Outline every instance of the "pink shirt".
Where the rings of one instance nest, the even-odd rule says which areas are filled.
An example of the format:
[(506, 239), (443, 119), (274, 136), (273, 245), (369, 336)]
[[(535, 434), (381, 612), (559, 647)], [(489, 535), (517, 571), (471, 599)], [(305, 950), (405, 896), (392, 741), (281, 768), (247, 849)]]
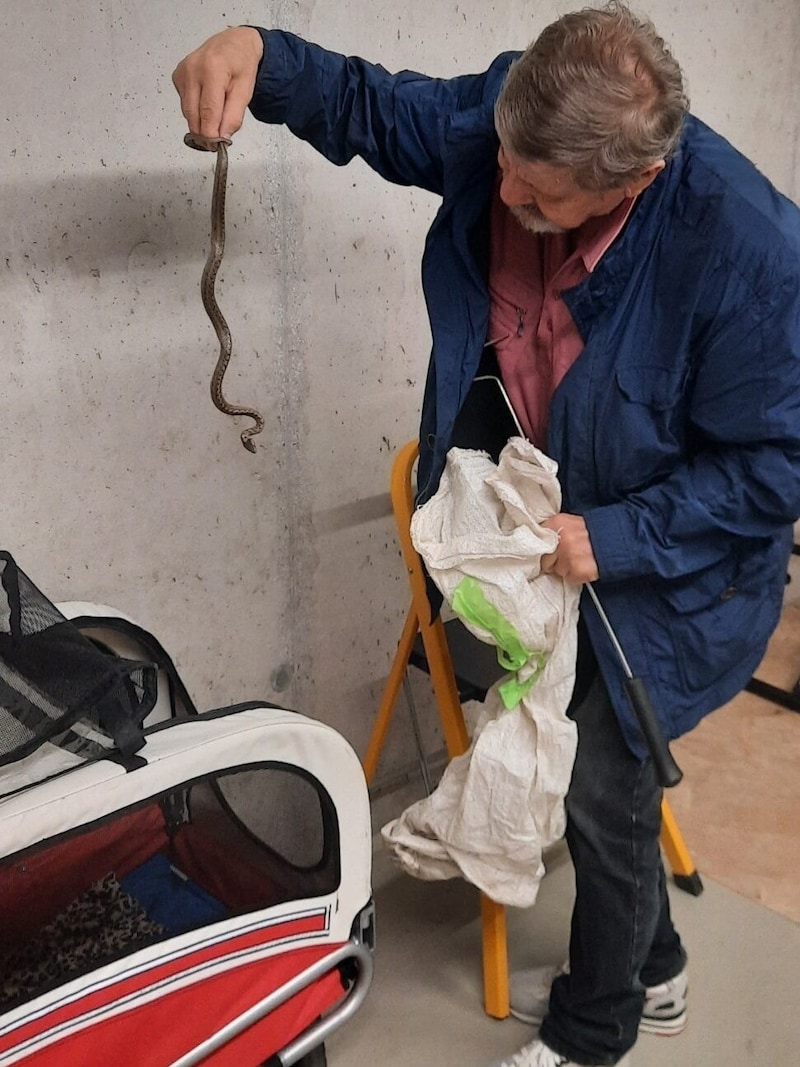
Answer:
[(588, 276), (620, 233), (632, 210), (634, 199), (627, 199), (608, 215), (592, 218), (577, 230), (559, 234), (534, 234), (524, 229), (500, 199), (496, 189), (491, 213), (489, 289), (491, 302), (488, 344), (495, 346), (502, 380), (524, 432), (537, 447), (546, 450), (549, 405), (554, 391), (583, 349), (582, 339), (560, 292), (574, 286)]

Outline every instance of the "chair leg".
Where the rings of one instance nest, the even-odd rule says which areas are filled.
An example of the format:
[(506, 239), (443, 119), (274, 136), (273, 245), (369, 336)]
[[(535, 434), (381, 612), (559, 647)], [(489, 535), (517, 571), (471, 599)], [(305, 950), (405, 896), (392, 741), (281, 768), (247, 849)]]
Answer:
[(673, 872), (675, 882), (678, 887), (694, 896), (699, 896), (703, 890), (703, 885), (668, 802), (665, 798), (661, 807), (662, 825), (660, 838), (661, 844)]
[(399, 692), (404, 680), (409, 660), (418, 631), (418, 621), (416, 613), (412, 607), (409, 611), (382, 697), (365, 756), (362, 762), (365, 777), (368, 785), (372, 784), (376, 772), (381, 751), (385, 742)]
[(494, 1018), (503, 1019), (508, 1018), (510, 1009), (506, 919), (505, 907), (488, 898), (485, 894), (481, 894), (482, 942), (484, 998), (485, 1013)]

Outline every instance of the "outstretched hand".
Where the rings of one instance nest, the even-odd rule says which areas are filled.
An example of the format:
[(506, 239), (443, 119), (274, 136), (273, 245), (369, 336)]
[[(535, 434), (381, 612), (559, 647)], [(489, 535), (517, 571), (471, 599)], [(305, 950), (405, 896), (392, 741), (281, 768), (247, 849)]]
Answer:
[(585, 521), (581, 516), (564, 513), (560, 513), (542, 522), (541, 526), (559, 533), (559, 541), (556, 552), (541, 556), (541, 569), (543, 573), (553, 573), (572, 583), (579, 584), (596, 581), (600, 576)]
[(190, 133), (201, 139), (229, 139), (242, 125), (246, 109), (253, 95), (258, 67), (263, 55), (262, 35), (256, 29), (249, 27), (233, 27), (216, 34), (182, 60), (174, 71), (172, 79), (181, 99), (181, 108), (188, 124)]

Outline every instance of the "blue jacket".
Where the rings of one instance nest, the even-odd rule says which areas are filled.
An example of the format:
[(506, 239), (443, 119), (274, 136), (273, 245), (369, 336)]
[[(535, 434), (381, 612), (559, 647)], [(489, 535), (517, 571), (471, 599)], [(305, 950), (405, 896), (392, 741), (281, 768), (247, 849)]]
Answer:
[[(668, 739), (678, 736), (742, 689), (751, 676), (779, 619), (794, 521), (800, 513), (800, 213), (743, 156), (697, 119), (688, 118), (679, 149), (640, 199), (625, 230), (588, 279), (563, 294), (586, 347), (555, 393), (551, 407), (548, 452), (558, 463), (565, 511), (584, 515), (601, 576), (595, 586), (635, 674), (643, 677)], [(487, 285), (488, 209), (497, 168), (493, 105), (515, 52), (499, 56), (485, 73), (441, 80), (410, 72), (389, 75), (382, 67), (320, 49), (288, 33), (262, 31), (266, 50), (250, 109), (260, 121), (283, 123), (338, 165), (358, 155), (391, 182), (419, 186), (443, 197), (429, 233), (423, 259), (423, 284), (434, 340), (421, 417), (420, 502), (438, 486), (457, 413), (473, 379), (487, 335), (489, 308)], [(624, 694), (622, 670), (591, 604), (584, 598), (583, 610), (598, 660), (630, 748), (642, 756), (646, 750)]]

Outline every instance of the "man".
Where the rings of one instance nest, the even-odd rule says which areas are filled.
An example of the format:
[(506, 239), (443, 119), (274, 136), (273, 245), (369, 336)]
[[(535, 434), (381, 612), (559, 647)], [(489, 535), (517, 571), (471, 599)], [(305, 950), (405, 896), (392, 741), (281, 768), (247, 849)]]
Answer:
[[(722, 138), (689, 115), (679, 67), (652, 26), (615, 3), (566, 15), (544, 31), (524, 55), (503, 54), (483, 74), (438, 81), (408, 71), (395, 75), (360, 60), (329, 53), (288, 34), (236, 27), (214, 37), (180, 64), (173, 76), (191, 132), (199, 137), (230, 136), (239, 128), (247, 105), (258, 120), (284, 124), (339, 165), (358, 155), (390, 181), (420, 186), (443, 196), (423, 258), (423, 279), (434, 341), (420, 424), (419, 501), (436, 492), (457, 414), (489, 342), (523, 428), (558, 463), (565, 511), (547, 524), (560, 532), (559, 549), (542, 564), (571, 583), (594, 582), (635, 674), (645, 677), (667, 738), (677, 737), (745, 686), (779, 617), (793, 522), (800, 511), (800, 213)], [(540, 1031), (502, 1067), (564, 1067), (626, 1063), (640, 1027), (676, 1033), (686, 1020), (686, 955), (670, 919), (659, 848), (661, 790), (624, 692), (622, 671), (592, 604), (583, 599), (577, 685), (569, 711), (578, 726), (578, 752), (567, 804), (567, 837), (577, 876), (568, 970), (555, 976)], [(536, 1018), (535, 997), (512, 980), (512, 1004), (519, 1017)]]

